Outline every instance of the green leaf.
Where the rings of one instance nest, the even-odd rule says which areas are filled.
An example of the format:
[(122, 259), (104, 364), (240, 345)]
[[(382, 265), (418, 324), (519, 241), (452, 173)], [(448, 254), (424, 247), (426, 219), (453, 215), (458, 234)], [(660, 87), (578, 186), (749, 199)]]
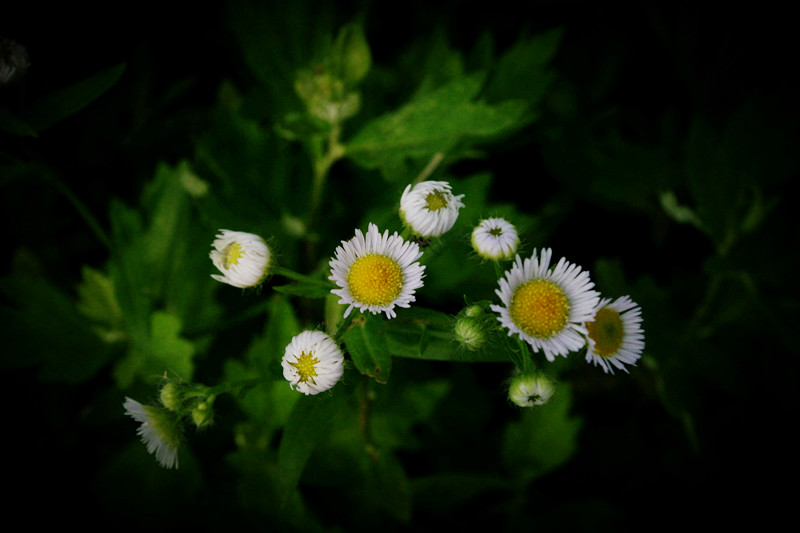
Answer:
[(180, 318), (172, 314), (162, 311), (155, 311), (150, 318), (150, 327), (146, 338), (134, 338), (131, 349), (125, 358), (120, 361), (114, 370), (114, 375), (120, 388), (124, 389), (130, 387), (137, 377), (147, 383), (155, 381), (166, 373), (176, 375), (185, 380), (191, 380), (193, 376), (193, 358), (195, 351), (195, 346), (189, 341), (180, 336), (181, 326)]
[(483, 84), (484, 75), (480, 73), (458, 77), (440, 88), (420, 95), (398, 110), (380, 116), (367, 123), (346, 144), (346, 155), (365, 168), (380, 168), (387, 179), (400, 179), (399, 173), (408, 160), (426, 160), (438, 153), (445, 153), (464, 148), (461, 143), (473, 143), (506, 133), (519, 126), (527, 106), (525, 102), (518, 100), (507, 100), (491, 106), (475, 100)]
[(385, 322), (378, 317), (366, 314), (355, 319), (348, 330), (343, 334), (343, 339), (349, 353), (359, 371), (373, 378), (380, 383), (384, 383), (388, 381), (391, 368), (391, 354), (384, 333), (386, 326)]
[(560, 27), (549, 31), (530, 37), (522, 37), (498, 59), (497, 64), (488, 81), (484, 94), (488, 101), (495, 101), (511, 98), (527, 100), (532, 107), (538, 104), (555, 78), (555, 73), (548, 67), (559, 47), (562, 39), (563, 31)]
[(442, 312), (420, 307), (413, 307), (400, 313), (386, 326), (385, 337), (389, 352), (394, 356), (416, 359), (459, 362), (509, 362), (510, 358), (503, 335), (494, 330), (486, 332), (489, 338), (486, 349), (471, 351), (461, 348), (455, 340), (452, 333), (453, 321), (451, 316)]
[(480, 498), (485, 496), (489, 493), (503, 493), (511, 488), (508, 479), (496, 475), (469, 473), (437, 473), (412, 480), (412, 485), (415, 498), (415, 504), (436, 516), (444, 516), (457, 511), (462, 506), (471, 501), (477, 503)]
[(401, 522), (406, 523), (411, 519), (412, 501), (412, 493), (408, 477), (400, 461), (389, 450), (375, 450), (368, 464), (365, 483), (365, 497), (374, 506), (380, 509), (384, 509), (389, 515)]
[(301, 296), (309, 298), (323, 298), (330, 294), (331, 289), (336, 287), (329, 281), (297, 273), (290, 270), (277, 267), (275, 273), (291, 279), (296, 283), (274, 286), (273, 289), (278, 292), (289, 295)]
[(88, 381), (105, 365), (109, 363), (111, 354), (108, 346), (92, 331), (90, 322), (79, 313), (73, 299), (46, 280), (18, 276), (0, 277), (0, 293), (3, 297), (4, 305), (0, 307), (0, 321), (4, 325), (0, 330), (0, 344), (4, 347), (0, 353), (0, 368), (17, 368), (39, 364), (41, 380), (74, 384)]
[(112, 342), (123, 339), (126, 335), (122, 313), (114, 291), (113, 283), (108, 276), (88, 266), (82, 268), (83, 280), (77, 289), (79, 300), (77, 306), (80, 312), (87, 318), (95, 324), (95, 330), (100, 337), (107, 342)]
[(505, 432), (502, 450), (502, 459), (508, 470), (516, 477), (529, 481), (552, 471), (567, 462), (577, 450), (577, 439), (581, 423), (579, 419), (571, 417), (569, 413), (572, 399), (569, 385), (561, 384), (549, 402), (543, 405), (522, 410), (520, 420), (509, 424)]
[(79, 111), (95, 100), (113, 86), (121, 76), (125, 68), (125, 64), (120, 64), (99, 72), (81, 81), (56, 91), (34, 102), (26, 112), (25, 120), (35, 131), (40, 132), (69, 116)]
[(19, 136), (37, 136), (36, 130), (31, 127), (25, 120), (21, 119), (15, 115), (4, 106), (0, 106), (0, 130), (4, 131), (11, 134)]
[(287, 502), (300, 481), (305, 465), (316, 447), (329, 433), (335, 418), (342, 405), (343, 394), (301, 395), (295, 404), (283, 433), (278, 450), (278, 459), (277, 466), (282, 504)]

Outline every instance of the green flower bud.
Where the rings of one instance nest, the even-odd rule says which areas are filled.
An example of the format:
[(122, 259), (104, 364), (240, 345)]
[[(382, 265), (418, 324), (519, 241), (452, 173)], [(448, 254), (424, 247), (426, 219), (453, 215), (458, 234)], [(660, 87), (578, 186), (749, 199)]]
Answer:
[(481, 316), (484, 311), (481, 306), (476, 304), (477, 305), (472, 305), (464, 309), (463, 313), (467, 317), (475, 318)]
[(456, 319), (453, 329), (453, 335), (459, 344), (470, 351), (474, 351), (479, 349), (486, 343), (487, 337), (484, 327), (481, 321), (472, 317), (467, 316)]
[(183, 397), (182, 391), (180, 386), (173, 382), (168, 382), (161, 388), (160, 397), (161, 404), (169, 410), (177, 413), (181, 408)]
[(343, 81), (321, 67), (321, 69), (311, 71), (305, 70), (300, 72), (295, 82), (295, 91), (305, 104), (309, 115), (328, 124), (338, 124), (357, 113), (360, 108), (360, 95), (356, 92), (348, 91)]
[(333, 61), (338, 68), (338, 74), (346, 85), (353, 86), (363, 79), (371, 68), (371, 53), (362, 26), (357, 24), (350, 24), (343, 27), (337, 35), (334, 45)]
[(509, 399), (515, 404), (521, 407), (530, 407), (547, 403), (555, 391), (555, 386), (551, 380), (544, 375), (538, 372), (528, 372), (517, 375), (513, 378), (509, 387)]
[(213, 419), (213, 409), (210, 402), (202, 401), (192, 409), (191, 414), (192, 421), (198, 429), (203, 427), (211, 423)]

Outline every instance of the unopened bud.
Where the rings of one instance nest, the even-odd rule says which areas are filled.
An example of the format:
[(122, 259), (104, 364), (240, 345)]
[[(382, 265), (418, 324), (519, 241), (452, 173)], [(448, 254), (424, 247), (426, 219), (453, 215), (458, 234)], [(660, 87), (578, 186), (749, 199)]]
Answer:
[(191, 414), (192, 420), (198, 429), (210, 424), (213, 418), (213, 410), (210, 403), (203, 401), (198, 403), (196, 407), (192, 409)]
[(168, 382), (161, 388), (160, 395), (160, 400), (162, 405), (169, 410), (173, 412), (177, 412), (181, 409), (182, 399), (182, 392), (180, 386), (173, 382)]
[(347, 85), (353, 86), (366, 76), (371, 66), (371, 53), (362, 26), (355, 24), (349, 24), (340, 30), (336, 38), (333, 61), (338, 64), (340, 77)]
[(529, 372), (515, 376), (512, 380), (508, 392), (509, 398), (513, 403), (521, 407), (530, 407), (547, 403), (555, 391), (555, 386), (551, 380), (542, 374), (537, 372)]
[(453, 335), (460, 345), (469, 350), (474, 351), (479, 349), (486, 343), (487, 337), (484, 327), (479, 319), (467, 316), (456, 319), (453, 329)]

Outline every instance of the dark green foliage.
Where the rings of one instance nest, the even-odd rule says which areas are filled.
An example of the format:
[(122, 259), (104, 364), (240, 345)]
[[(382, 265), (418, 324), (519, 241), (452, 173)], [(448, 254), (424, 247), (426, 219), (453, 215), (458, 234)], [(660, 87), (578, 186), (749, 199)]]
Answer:
[[(781, 14), (721, 12), (661, 2), (630, 10), (586, 2), (534, 4), (530, 16), (515, 5), (345, 3), (230, 1), (212, 9), (163, 18), (151, 5), (137, 35), (74, 22), (75, 64), (65, 61), (65, 30), (41, 20), (20, 25), (14, 40), (29, 47), (31, 64), (23, 78), (0, 87), (0, 197), (6, 241), (0, 281), (0, 358), (12, 513), (23, 502), (78, 524), (132, 524), (158, 530), (186, 526), (304, 531), (390, 531), (472, 526), (507, 531), (624, 531), (650, 524), (726, 527), (753, 516), (764, 524), (779, 523), (790, 497), (774, 480), (795, 477), (798, 342), (791, 336), (798, 317), (796, 206), (790, 185), (799, 175), (796, 87), (789, 83)], [(556, 382), (557, 393), (548, 404), (524, 411), (507, 400), (507, 380), (527, 356), (487, 310), (503, 271), (472, 252), (469, 233), (482, 217), (503, 216), (519, 228), (523, 257), (545, 247), (588, 270), (603, 297), (629, 296), (641, 306), (647, 345), (639, 364), (613, 376), (585, 363), (582, 351), (548, 364), (539, 353), (532, 360)], [(424, 247), (425, 285), (395, 319), (354, 311), (344, 320), (327, 265), (337, 246), (371, 221), (391, 233), (403, 229), (397, 210), (404, 186), (419, 178), (448, 180), (465, 204), (452, 231)], [(123, 413), (125, 396), (154, 404), (164, 379), (206, 386), (217, 394), (211, 426), (186, 426), (178, 471), (162, 469), (136, 435), (137, 424)], [(348, 360), (340, 383), (315, 397), (291, 390), (280, 367), (285, 346), (304, 329), (321, 329), (339, 340)], [(210, 243), (222, 228), (257, 233), (267, 240), (278, 266), (259, 288), (241, 290), (211, 279)], [(467, 305), (478, 305), (491, 315), (484, 345), (472, 350), (458, 345), (451, 330)], [(0, 38), (15, 29), (0, 19)], [(6, 21), (38, 20), (10, 13)]]

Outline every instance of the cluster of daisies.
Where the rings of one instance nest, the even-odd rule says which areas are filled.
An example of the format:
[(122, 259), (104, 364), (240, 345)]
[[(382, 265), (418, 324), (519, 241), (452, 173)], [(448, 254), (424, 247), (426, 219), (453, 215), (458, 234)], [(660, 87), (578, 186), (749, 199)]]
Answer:
[[(613, 300), (600, 297), (587, 271), (563, 258), (553, 265), (551, 249), (534, 250), (531, 256), (523, 259), (517, 253), (520, 240), (515, 226), (503, 218), (486, 218), (476, 225), (471, 234), (471, 247), (481, 259), (499, 262), (514, 259), (495, 291), (501, 303), (489, 305), (497, 319), (494, 326), (505, 328), (509, 336), (517, 335), (535, 352), (542, 352), (548, 361), (585, 348), (587, 361), (601, 367), (607, 374), (637, 363), (644, 348), (644, 335), (640, 308), (627, 296)], [(400, 200), (399, 215), (411, 238), (381, 230), (371, 222), (366, 233), (357, 229), (354, 236), (337, 247), (330, 262), (330, 280), (337, 286), (331, 290), (347, 308), (344, 313), (345, 318), (356, 308), (362, 313), (385, 314), (387, 320), (396, 317), (396, 308), (407, 308), (414, 302), (416, 291), (424, 286), (425, 268), (419, 261), (423, 254), (418, 243), (441, 237), (453, 227), (457, 219), (464, 195), (453, 195), (449, 182), (424, 181), (406, 187)], [(294, 337), (286, 347), (282, 360), (283, 373), (292, 388), (307, 395), (317, 394), (333, 387), (343, 375), (345, 357), (337, 341), (322, 331), (306, 330)], [(270, 248), (260, 236), (244, 232), (221, 230), (214, 241), (210, 259), (221, 274), (211, 276), (216, 280), (241, 288), (256, 287), (268, 278), (274, 265)], [(527, 373), (512, 381), (508, 396), (516, 405), (527, 406), (545, 403), (555, 389), (543, 374)], [(151, 451), (170, 444), (158, 442), (150, 411), (126, 402), (128, 413), (143, 424), (141, 433)], [(172, 462), (170, 454), (156, 451), (157, 458)]]

